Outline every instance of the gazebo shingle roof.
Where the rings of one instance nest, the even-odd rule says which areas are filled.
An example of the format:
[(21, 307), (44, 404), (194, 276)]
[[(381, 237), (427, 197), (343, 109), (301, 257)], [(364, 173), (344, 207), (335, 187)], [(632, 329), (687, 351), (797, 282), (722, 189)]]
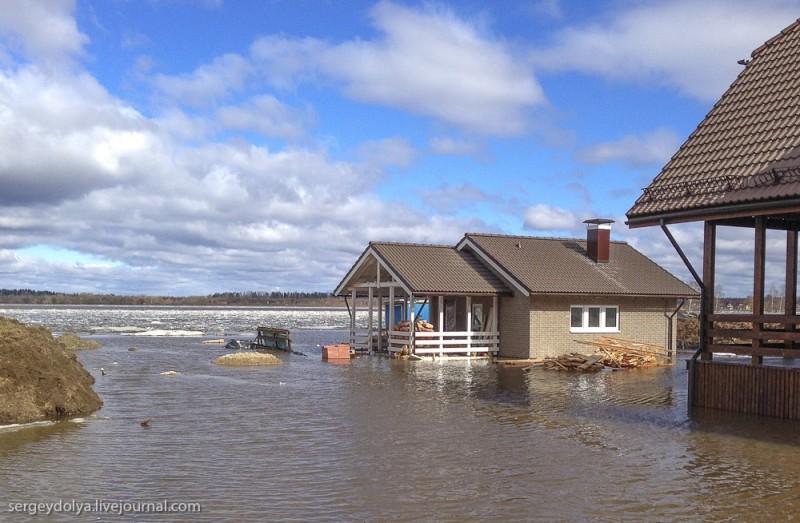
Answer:
[(630, 225), (677, 212), (704, 211), (754, 202), (800, 198), (800, 19), (753, 52), (751, 60), (729, 88), (627, 213)]

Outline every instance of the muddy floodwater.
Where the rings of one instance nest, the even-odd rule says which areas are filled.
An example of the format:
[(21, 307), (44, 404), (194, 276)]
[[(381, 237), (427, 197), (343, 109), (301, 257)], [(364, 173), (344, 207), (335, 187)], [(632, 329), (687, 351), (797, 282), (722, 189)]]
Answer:
[[(608, 520), (786, 520), (800, 512), (800, 424), (704, 412), (687, 415), (685, 367), (577, 375), (540, 370), (529, 373), (479, 362), (411, 363), (364, 356), (346, 364), (321, 363), (318, 345), (345, 339), (346, 314), (339, 311), (277, 311), (241, 310), (237, 314), (218, 309), (0, 308), (0, 314), (46, 325), (56, 330), (80, 330), (104, 344), (101, 350), (80, 352), (80, 360), (97, 378), (96, 389), (106, 404), (94, 417), (47, 426), (0, 430), (0, 519), (15, 519), (7, 511), (9, 503), (102, 500), (200, 502), (202, 513), (162, 516), (166, 520), (209, 521), (320, 520)], [(199, 342), (208, 336), (245, 337), (249, 326), (268, 321), (292, 327), (295, 348), (308, 355), (283, 356), (281, 366), (241, 369), (214, 366), (211, 361), (227, 350)], [(154, 515), (127, 515), (131, 519), (154, 520)], [(50, 519), (74, 520), (64, 513)], [(160, 375), (172, 369), (179, 375)]]

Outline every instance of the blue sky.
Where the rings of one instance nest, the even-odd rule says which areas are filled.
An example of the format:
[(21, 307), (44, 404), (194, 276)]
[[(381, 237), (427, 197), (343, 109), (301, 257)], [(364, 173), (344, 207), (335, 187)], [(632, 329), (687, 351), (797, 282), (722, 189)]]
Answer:
[[(331, 290), (369, 239), (453, 243), (467, 230), (540, 235), (582, 236), (584, 218), (602, 216), (619, 220), (613, 232), (686, 279), (687, 274), (658, 231), (630, 231), (623, 224), (625, 211), (742, 68), (735, 63), (798, 16), (798, 1), (616, 1), (388, 2), (171, 0), (29, 1), (0, 15), (0, 286), (115, 293), (191, 294), (233, 290)], [(732, 233), (719, 255), (728, 273), (728, 294), (746, 294), (746, 239)], [(675, 232), (693, 256), (698, 254), (700, 234), (696, 227), (682, 226)]]

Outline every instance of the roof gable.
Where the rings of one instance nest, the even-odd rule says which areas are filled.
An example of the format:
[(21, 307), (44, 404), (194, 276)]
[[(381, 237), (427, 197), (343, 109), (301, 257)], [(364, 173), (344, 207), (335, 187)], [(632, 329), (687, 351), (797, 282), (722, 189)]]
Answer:
[(752, 53), (752, 59), (703, 120), (638, 199), (627, 214), (631, 225), (651, 217), (680, 212), (701, 213), (712, 209), (729, 208), (746, 203), (786, 200), (800, 198), (800, 19)]
[(568, 294), (621, 295), (682, 297), (695, 296), (697, 292), (625, 242), (612, 241), (610, 245), (610, 258), (608, 263), (596, 263), (587, 256), (586, 240), (565, 238), (550, 238), (480, 234), (468, 234), (464, 237), (469, 239), (481, 253), (499, 265), (533, 294)]
[(337, 293), (341, 293), (354, 281), (359, 279), (359, 271), (364, 272), (358, 266), (363, 261), (367, 271), (373, 271), (376, 259), (381, 261), (402, 286), (412, 293), (429, 294), (496, 294), (509, 292), (508, 288), (482, 263), (472, 253), (459, 251), (452, 246), (382, 242), (371, 242), (359, 259), (337, 288)]
[(508, 288), (483, 264), (471, 253), (459, 251), (452, 246), (374, 242), (370, 245), (385, 262), (393, 268), (401, 279), (406, 282), (412, 291), (421, 293), (466, 294), (492, 294), (508, 292)]

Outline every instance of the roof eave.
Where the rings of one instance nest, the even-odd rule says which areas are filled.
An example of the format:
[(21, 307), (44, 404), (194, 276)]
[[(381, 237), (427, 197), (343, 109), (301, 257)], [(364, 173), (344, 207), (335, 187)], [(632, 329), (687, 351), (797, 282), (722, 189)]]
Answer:
[(625, 223), (631, 228), (637, 228), (660, 225), (662, 222), (668, 224), (715, 220), (792, 212), (800, 212), (800, 198), (792, 198), (769, 201), (756, 201), (720, 206), (678, 210), (662, 213), (657, 213), (631, 217), (627, 215), (628, 219)]
[(612, 296), (616, 296), (640, 298), (686, 298), (695, 299), (700, 297), (700, 293), (658, 293), (654, 294), (644, 293), (610, 292), (587, 291), (585, 292), (577, 291), (531, 291), (532, 296), (540, 295), (553, 296), (595, 296), (599, 297)]

